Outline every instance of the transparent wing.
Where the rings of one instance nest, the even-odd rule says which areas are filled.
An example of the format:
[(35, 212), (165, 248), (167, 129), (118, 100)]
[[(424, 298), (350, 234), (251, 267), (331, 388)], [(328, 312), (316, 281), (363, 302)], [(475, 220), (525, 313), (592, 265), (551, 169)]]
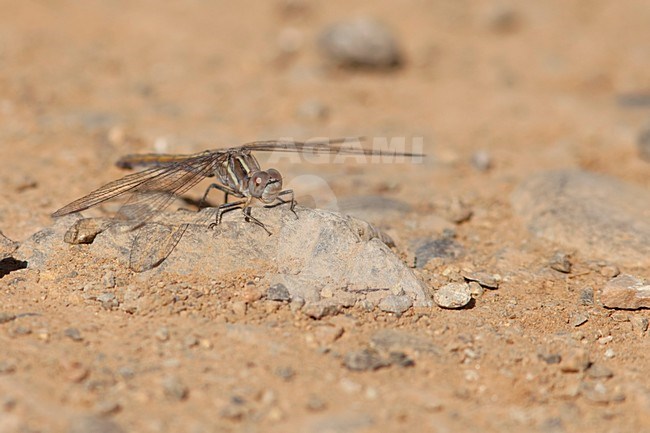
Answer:
[(283, 152), (325, 154), (369, 155), (400, 156), (410, 157), (413, 156), (423, 156), (423, 154), (396, 152), (382, 149), (378, 150), (363, 148), (360, 143), (366, 139), (363, 137), (351, 137), (349, 138), (339, 138), (320, 141), (314, 141), (302, 142), (278, 140), (258, 141), (252, 142), (230, 150), (241, 149), (252, 151)]
[(164, 166), (153, 167), (143, 171), (129, 175), (109, 183), (56, 211), (52, 216), (57, 217), (84, 210), (116, 197), (128, 194), (128, 198), (117, 214), (123, 218), (144, 221), (165, 208), (174, 197), (188, 190), (206, 177), (213, 175), (215, 168), (226, 155), (222, 152), (204, 152)]

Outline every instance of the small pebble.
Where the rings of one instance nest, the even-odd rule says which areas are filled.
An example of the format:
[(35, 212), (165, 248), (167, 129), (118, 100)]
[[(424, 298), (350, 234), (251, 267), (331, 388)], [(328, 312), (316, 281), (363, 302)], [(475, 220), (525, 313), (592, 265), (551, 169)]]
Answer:
[(560, 366), (562, 372), (572, 373), (585, 371), (591, 364), (588, 353), (583, 349), (581, 348), (571, 349), (570, 353), (563, 357)]
[(311, 335), (314, 342), (320, 346), (325, 346), (330, 344), (337, 340), (342, 336), (344, 332), (344, 328), (336, 325), (324, 324), (324, 325), (315, 327)]
[(161, 327), (154, 333), (155, 338), (162, 342), (169, 340), (170, 336), (169, 328), (165, 327)]
[(68, 328), (64, 330), (64, 335), (74, 341), (82, 341), (83, 339), (80, 332), (77, 328)]
[(0, 312), (0, 324), (6, 323), (11, 321), (15, 319), (16, 317), (16, 315), (12, 313), (2, 312)]
[(105, 292), (96, 297), (97, 301), (101, 302), (103, 308), (110, 310), (119, 305), (119, 303), (116, 298), (114, 294), (109, 292)]
[(612, 279), (613, 278), (619, 275), (620, 275), (620, 271), (618, 267), (614, 265), (605, 265), (600, 268), (600, 274), (606, 278)]
[(538, 353), (538, 358), (548, 364), (559, 364), (562, 360), (562, 358), (560, 354), (556, 353), (552, 353), (548, 354), (544, 353)]
[(97, 235), (107, 229), (110, 225), (110, 220), (99, 218), (78, 219), (66, 232), (64, 235), (64, 242), (75, 245), (78, 244), (88, 244), (92, 243)]
[(587, 373), (588, 377), (595, 379), (604, 379), (613, 377), (613, 373), (611, 369), (603, 365), (598, 363), (594, 363), (588, 368)]
[(294, 369), (292, 367), (288, 366), (283, 366), (285, 367), (279, 367), (275, 370), (275, 374), (286, 381), (290, 381), (295, 375), (296, 373)]
[(4, 235), (0, 230), (0, 260), (4, 260), (6, 258), (10, 257), (17, 248), (18, 248), (19, 244), (4, 236)]
[(319, 47), (328, 59), (342, 66), (353, 67), (390, 68), (399, 65), (402, 57), (396, 40), (391, 31), (381, 23), (370, 17), (360, 17), (347, 21), (343, 21), (332, 25), (324, 30), (319, 37)]
[(614, 357), (616, 355), (614, 350), (610, 348), (606, 350), (603, 355), (606, 359), (610, 359)]
[(586, 306), (590, 306), (594, 305), (594, 289), (591, 287), (585, 287), (580, 291), (579, 300), (579, 305)]
[(166, 396), (172, 400), (181, 401), (187, 398), (189, 393), (188, 388), (180, 380), (180, 379), (174, 376), (168, 376), (162, 381), (163, 390)]
[(102, 276), (102, 285), (107, 289), (114, 288), (116, 284), (116, 278), (114, 273), (112, 272), (108, 272)]
[(104, 416), (113, 414), (118, 413), (121, 409), (121, 405), (117, 402), (113, 400), (105, 400), (99, 402), (94, 406), (93, 411), (98, 415)]
[(280, 283), (273, 285), (269, 287), (266, 293), (266, 299), (273, 301), (290, 301), (291, 299), (290, 293), (285, 285)]
[(231, 303), (231, 309), (233, 312), (235, 316), (242, 317), (246, 315), (247, 311), (247, 305), (245, 301), (235, 301)]
[(498, 274), (493, 275), (486, 272), (478, 271), (478, 272), (463, 270), (462, 275), (467, 281), (473, 281), (477, 282), (482, 286), (489, 289), (498, 289), (501, 278)]
[(310, 395), (307, 401), (307, 408), (308, 410), (316, 412), (317, 411), (321, 411), (327, 408), (327, 404), (321, 397), (314, 395)]
[(10, 360), (2, 360), (4, 361), (0, 361), (0, 374), (10, 374), (15, 372), (16, 370), (16, 364), (14, 361)]
[(83, 381), (87, 378), (91, 371), (82, 363), (77, 361), (69, 361), (62, 364), (65, 372), (64, 377), (69, 381), (75, 383), (79, 383)]
[(388, 363), (401, 367), (411, 367), (415, 365), (415, 361), (411, 358), (404, 352), (390, 352), (388, 359)]
[(565, 253), (561, 252), (557, 252), (549, 261), (549, 266), (553, 269), (559, 272), (563, 273), (567, 273), (567, 274), (571, 272), (572, 265), (570, 261), (569, 256)]
[(341, 309), (341, 305), (330, 299), (327, 299), (307, 304), (302, 308), (302, 312), (307, 316), (317, 320), (321, 319), (328, 316), (333, 316), (339, 313)]
[(399, 317), (410, 308), (412, 307), (413, 303), (410, 297), (405, 295), (399, 296), (393, 295), (389, 295), (381, 300), (379, 303), (379, 307), (382, 311), (392, 313)]
[(465, 283), (451, 283), (442, 287), (435, 292), (433, 297), (436, 304), (442, 308), (455, 309), (461, 308), (467, 305), (472, 300), (469, 285)]
[(613, 336), (610, 335), (599, 338), (598, 340), (597, 340), (599, 344), (604, 345), (605, 345), (613, 341)]
[(490, 153), (485, 150), (479, 150), (472, 154), (471, 159), (471, 163), (475, 169), (480, 170), (478, 171), (484, 172), (488, 171), (492, 166), (492, 159)]
[(643, 334), (644, 333), (648, 330), (649, 322), (648, 318), (634, 315), (636, 316), (633, 316), (629, 318), (630, 322), (632, 326), (633, 330), (639, 334)]
[(388, 365), (387, 361), (384, 361), (377, 351), (372, 349), (363, 349), (361, 350), (351, 351), (346, 354), (344, 358), (344, 366), (349, 369), (355, 371), (366, 371), (379, 369)]
[(474, 281), (470, 281), (469, 284), (470, 295), (475, 299), (479, 298), (483, 295), (485, 291), (484, 287), (479, 284), (479, 283)]
[(571, 316), (570, 322), (571, 326), (576, 327), (578, 327), (582, 325), (588, 321), (588, 315), (583, 313), (577, 313)]
[(195, 347), (199, 345), (199, 341), (198, 338), (192, 335), (189, 335), (184, 338), (183, 343), (183, 344), (186, 348), (190, 348)]

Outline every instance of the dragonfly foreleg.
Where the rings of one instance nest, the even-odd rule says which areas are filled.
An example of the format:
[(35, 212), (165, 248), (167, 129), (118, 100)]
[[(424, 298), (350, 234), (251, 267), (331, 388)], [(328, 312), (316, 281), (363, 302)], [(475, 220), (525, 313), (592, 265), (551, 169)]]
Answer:
[[(277, 199), (280, 203), (281, 204), (291, 203), (290, 204), (290, 210), (298, 220), (298, 216), (295, 210), (296, 201), (294, 197), (294, 191), (291, 189), (287, 189), (289, 190), (284, 190), (279, 193)], [(280, 197), (284, 195), (290, 195), (290, 199), (286, 200)]]

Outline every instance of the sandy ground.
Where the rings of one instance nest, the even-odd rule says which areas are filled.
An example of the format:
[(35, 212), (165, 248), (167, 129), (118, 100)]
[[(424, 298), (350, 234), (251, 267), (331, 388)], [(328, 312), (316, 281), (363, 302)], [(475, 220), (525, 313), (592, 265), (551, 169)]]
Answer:
[[(554, 168), (582, 168), (650, 189), (649, 164), (637, 157), (636, 137), (650, 119), (649, 105), (628, 103), (625, 96), (650, 91), (650, 6), (646, 0), (474, 2), (424, 0), (343, 2), (290, 1), (244, 2), (64, 1), (0, 1), (0, 188), (0, 231), (19, 243), (51, 223), (51, 212), (124, 173), (112, 165), (123, 154), (137, 152), (189, 153), (262, 139), (356, 136), (403, 137), (408, 146), (421, 141), (428, 157), (419, 164), (276, 164), (288, 181), (310, 174), (326, 183), (292, 183), (301, 203), (317, 206), (324, 192), (340, 201), (355, 196), (382, 195), (412, 206), (411, 213), (379, 221), (397, 243), (396, 252), (409, 262), (411, 245), (451, 225), (465, 250), (463, 257), (437, 261), (416, 271), (433, 289), (445, 282), (445, 276), (467, 266), (499, 274), (503, 282), (466, 309), (415, 308), (401, 316), (355, 308), (317, 321), (286, 305), (260, 299), (254, 276), (242, 275), (202, 285), (186, 281), (150, 281), (107, 263), (69, 262), (51, 270), (17, 269), (0, 276), (0, 312), (19, 316), (0, 325), (0, 432), (117, 431), (159, 432), (270, 431), (347, 432), (394, 431), (468, 431), (617, 432), (650, 431), (649, 337), (634, 324), (649, 316), (646, 311), (615, 311), (579, 302), (585, 287), (598, 291), (611, 275), (588, 252), (563, 249), (572, 256), (573, 272), (565, 275), (547, 267), (558, 246), (533, 238), (510, 208), (510, 193), (531, 173)], [(395, 33), (405, 58), (400, 67), (385, 71), (332, 69), (318, 52), (315, 41), (326, 25), (362, 14), (380, 19)], [(410, 361), (365, 371), (353, 371), (345, 361), (348, 354), (384, 344), (391, 334)], [(109, 287), (113, 276), (115, 292), (134, 285), (150, 294), (134, 313), (82, 296), (88, 280)], [(449, 210), (460, 201), (473, 211), (472, 219), (455, 225)], [(493, 167), (483, 172), (470, 162), (477, 151), (488, 152)], [(650, 278), (648, 269), (608, 263), (642, 278)], [(188, 195), (200, 198), (199, 186)]]

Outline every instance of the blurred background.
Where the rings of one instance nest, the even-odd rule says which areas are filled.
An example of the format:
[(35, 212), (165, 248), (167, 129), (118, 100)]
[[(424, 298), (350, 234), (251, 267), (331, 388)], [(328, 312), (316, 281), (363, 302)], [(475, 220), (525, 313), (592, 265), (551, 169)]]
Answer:
[[(83, 1), (0, 1), (0, 148), (5, 164), (0, 174), (3, 187), (1, 228), (18, 239), (49, 223), (50, 212), (123, 173), (112, 165), (121, 154), (136, 152), (184, 153), (237, 145), (256, 139), (354, 136), (422, 138), (429, 159), (415, 167), (317, 167), (337, 194), (392, 192), (412, 203), (425, 203), (437, 194), (496, 195), (507, 193), (520, 177), (532, 171), (557, 167), (583, 167), (650, 186), (641, 137), (650, 124), (650, 4), (646, 1), (553, 0), (537, 1), (378, 0), (353, 2), (304, 0), (244, 1), (239, 2), (186, 0), (172, 2), (87, 0)], [(314, 167), (281, 167), (289, 178), (314, 171)]]

